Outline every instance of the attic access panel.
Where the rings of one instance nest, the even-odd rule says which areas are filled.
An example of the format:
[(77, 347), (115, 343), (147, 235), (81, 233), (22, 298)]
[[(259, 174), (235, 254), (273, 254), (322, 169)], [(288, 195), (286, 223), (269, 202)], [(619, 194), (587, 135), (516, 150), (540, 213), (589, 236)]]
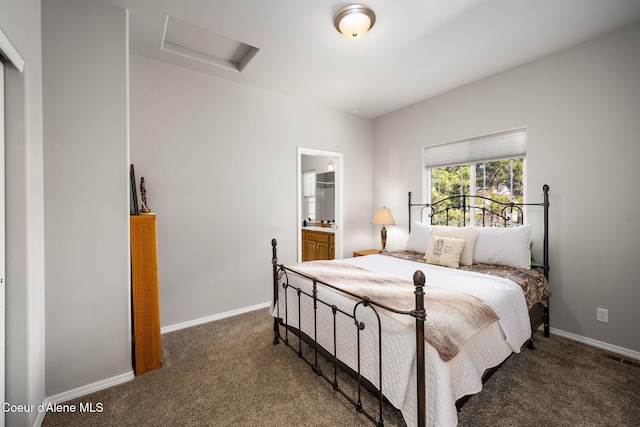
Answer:
[(247, 65), (260, 50), (257, 48), (209, 30), (167, 15), (161, 50), (237, 72), (242, 72)]

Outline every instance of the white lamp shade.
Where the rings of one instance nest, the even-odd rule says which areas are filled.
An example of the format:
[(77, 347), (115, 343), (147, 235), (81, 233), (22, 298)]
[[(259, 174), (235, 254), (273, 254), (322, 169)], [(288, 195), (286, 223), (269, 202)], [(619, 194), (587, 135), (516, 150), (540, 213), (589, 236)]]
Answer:
[(377, 211), (372, 221), (372, 224), (381, 225), (395, 225), (395, 221), (389, 209), (383, 207)]

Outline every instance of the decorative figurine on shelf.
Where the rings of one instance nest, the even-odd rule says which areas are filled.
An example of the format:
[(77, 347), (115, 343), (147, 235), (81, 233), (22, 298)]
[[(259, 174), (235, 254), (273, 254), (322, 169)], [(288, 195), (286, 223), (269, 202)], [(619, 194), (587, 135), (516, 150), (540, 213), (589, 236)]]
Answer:
[(142, 207), (141, 206), (140, 212), (144, 213), (148, 213), (151, 212), (147, 204), (145, 183), (144, 178), (145, 177), (141, 177), (140, 188), (141, 199), (141, 203)]

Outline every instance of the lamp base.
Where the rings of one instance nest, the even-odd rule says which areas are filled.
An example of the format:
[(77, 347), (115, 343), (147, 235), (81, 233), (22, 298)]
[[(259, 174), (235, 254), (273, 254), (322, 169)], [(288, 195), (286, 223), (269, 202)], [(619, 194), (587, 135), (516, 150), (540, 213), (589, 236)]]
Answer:
[(381, 232), (381, 239), (382, 249), (378, 252), (381, 253), (387, 252), (386, 248), (387, 232), (385, 225), (382, 225)]

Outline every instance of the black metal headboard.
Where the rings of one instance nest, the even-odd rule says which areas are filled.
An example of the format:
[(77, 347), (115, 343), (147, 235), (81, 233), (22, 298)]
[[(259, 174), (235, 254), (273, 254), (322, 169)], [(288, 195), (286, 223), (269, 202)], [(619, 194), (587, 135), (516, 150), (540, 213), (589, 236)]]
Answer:
[[(408, 192), (408, 208), (409, 232), (411, 232), (412, 214), (412, 208), (421, 207), (421, 220), (426, 209), (428, 209), (428, 216), (432, 225), (449, 225), (454, 222), (459, 226), (467, 226), (467, 213), (474, 211), (481, 214), (481, 220), (477, 225), (483, 227), (499, 226), (504, 227), (523, 225), (523, 206), (542, 206), (544, 211), (543, 250), (543, 265), (544, 275), (548, 280), (548, 232), (549, 186), (545, 184), (543, 188), (543, 203), (527, 203), (505, 202), (478, 195), (459, 195), (443, 199), (433, 203), (412, 203), (412, 193)], [(457, 217), (454, 212), (458, 213)]]

